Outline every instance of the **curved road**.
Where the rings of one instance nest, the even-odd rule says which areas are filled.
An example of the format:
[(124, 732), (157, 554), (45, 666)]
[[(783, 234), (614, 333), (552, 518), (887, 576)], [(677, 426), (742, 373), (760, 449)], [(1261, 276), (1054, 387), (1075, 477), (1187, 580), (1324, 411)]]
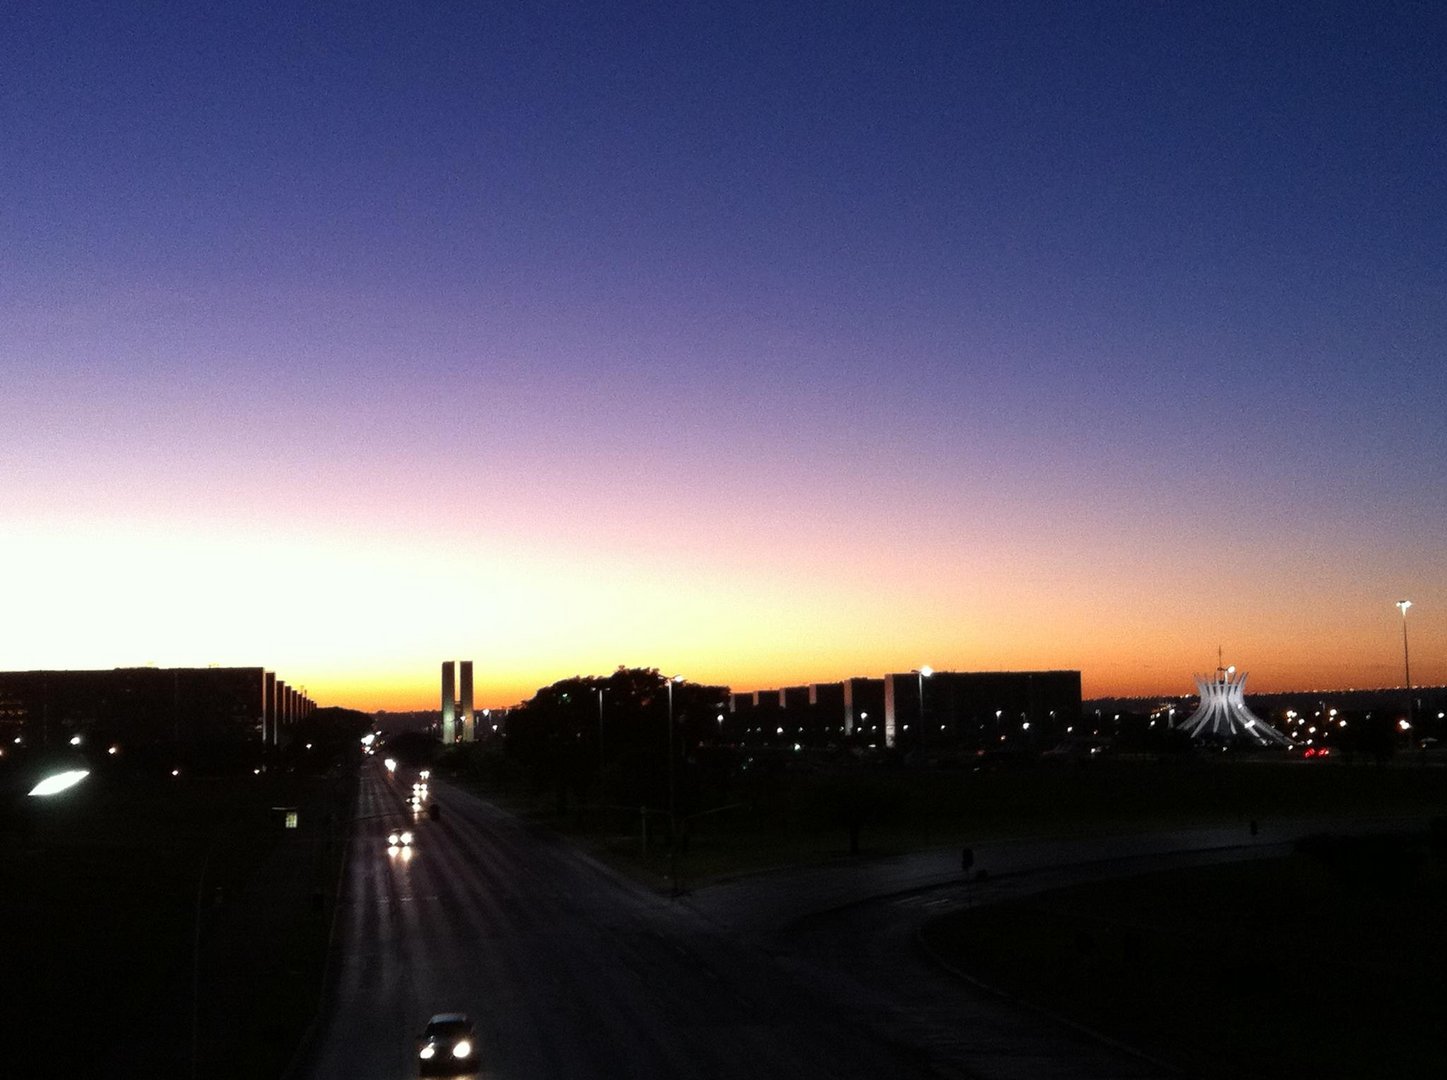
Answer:
[(417, 822), (415, 852), (410, 858), (387, 854), (385, 826), (410, 819), (403, 799), (414, 777), (369, 766), (364, 773), (327, 1005), (302, 1074), (320, 1078), (397, 1078), (416, 1075), (412, 1040), (432, 1012), (464, 1010), (476, 1017), (484, 1064), (479, 1076), (504, 1080), (548, 1078), (826, 1077), (935, 1076), (916, 1052), (891, 1040), (884, 1028), (888, 1018), (858, 1014), (758, 949), (693, 912), (624, 883), (582, 855), (461, 790), (433, 783), (441, 820)]
[(465, 791), (433, 782), (442, 818), (416, 822), (416, 848), (409, 859), (386, 852), (386, 827), (411, 821), (404, 799), (415, 775), (370, 764), (363, 772), (327, 1004), (300, 1074), (320, 1079), (416, 1076), (412, 1039), (433, 1012), (465, 1010), (477, 1019), (486, 1079), (720, 1077), (987, 1077), (993, 1080), (1075, 1080), (1173, 1076), (1171, 1070), (993, 996), (928, 964), (918, 953), (913, 931), (925, 918), (963, 904), (1189, 861), (1212, 861), (1275, 854), (1291, 839), (1328, 823), (1290, 823), (1251, 834), (1243, 827), (1058, 842), (998, 843), (976, 849), (976, 865), (990, 871), (989, 883), (964, 885), (957, 852), (928, 852), (894, 859), (752, 877), (698, 891), (679, 903), (663, 899), (619, 878), (553, 835), (535, 830)]

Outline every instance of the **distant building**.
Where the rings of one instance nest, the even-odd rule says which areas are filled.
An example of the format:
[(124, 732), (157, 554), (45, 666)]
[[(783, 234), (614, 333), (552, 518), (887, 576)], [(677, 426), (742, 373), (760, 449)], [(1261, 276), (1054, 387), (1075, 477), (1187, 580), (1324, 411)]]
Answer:
[(442, 663), (441, 674), (441, 738), (444, 745), (450, 745), (460, 741), (471, 742), (476, 737), (473, 701), (473, 661), (447, 661)]
[(854, 677), (843, 681), (842, 686), (843, 721), (846, 735), (857, 735), (866, 741), (876, 736), (882, 739), (885, 708), (885, 680), (881, 678)]
[(846, 725), (844, 703), (844, 684), (840, 682), (810, 684), (808, 706), (813, 735), (826, 740), (845, 733)]
[(1079, 671), (1028, 671), (1024, 672), (934, 672), (921, 680), (918, 672), (888, 674), (884, 678), (884, 724), (886, 745), (928, 746), (932, 743), (976, 743), (985, 746), (1035, 741), (1039, 737), (1056, 735), (1079, 720), (1081, 713), (1081, 676)]
[(1213, 676), (1197, 675), (1195, 679), (1200, 695), (1200, 704), (1193, 714), (1183, 722), (1182, 729), (1194, 739), (1226, 742), (1245, 741), (1260, 745), (1291, 746), (1291, 739), (1254, 714), (1245, 704), (1244, 694), (1247, 672), (1238, 673), (1233, 667), (1219, 667)]
[(811, 687), (802, 685), (781, 688), (778, 692), (778, 700), (780, 708), (792, 711), (800, 711), (806, 708), (811, 702)]
[(144, 668), (0, 672), (0, 730), (8, 743), (18, 738), (32, 745), (61, 745), (76, 737), (127, 743), (246, 742), (275, 746), (286, 743), (290, 727), (316, 710), (314, 701), (260, 667)]

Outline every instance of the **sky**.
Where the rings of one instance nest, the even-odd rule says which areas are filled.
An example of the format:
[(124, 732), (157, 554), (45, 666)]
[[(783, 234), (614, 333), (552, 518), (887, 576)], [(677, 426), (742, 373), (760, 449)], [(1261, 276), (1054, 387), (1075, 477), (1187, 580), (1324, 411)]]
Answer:
[(1447, 9), (1435, 3), (461, 3), (143, 3), (55, 1), (0, 9), (0, 668), (264, 665), (323, 704), (369, 709), (435, 708), (441, 660), (473, 659), (479, 705), (505, 706), (560, 678), (643, 665), (745, 690), (912, 670), (1080, 669), (1085, 694), (1186, 694), (1221, 654), (1261, 691), (1403, 684), (1403, 598), (1414, 684), (1447, 683), (1447, 84), (1439, 72)]

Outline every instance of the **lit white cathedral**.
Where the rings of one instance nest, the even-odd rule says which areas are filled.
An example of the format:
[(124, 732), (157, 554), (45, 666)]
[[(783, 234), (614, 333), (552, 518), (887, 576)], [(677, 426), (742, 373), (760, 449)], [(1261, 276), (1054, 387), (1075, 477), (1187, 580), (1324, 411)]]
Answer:
[(1244, 688), (1248, 673), (1237, 674), (1233, 667), (1219, 668), (1213, 676), (1195, 676), (1201, 702), (1194, 713), (1181, 726), (1193, 738), (1226, 741), (1251, 740), (1262, 746), (1292, 746), (1288, 737), (1252, 713), (1244, 702)]

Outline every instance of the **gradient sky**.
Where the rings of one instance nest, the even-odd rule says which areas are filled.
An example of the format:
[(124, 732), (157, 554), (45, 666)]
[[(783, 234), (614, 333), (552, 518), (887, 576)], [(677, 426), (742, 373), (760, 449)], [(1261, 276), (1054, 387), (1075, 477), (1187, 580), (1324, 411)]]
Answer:
[(559, 678), (640, 664), (746, 689), (911, 669), (1080, 668), (1086, 693), (1188, 693), (1222, 647), (1258, 690), (1401, 684), (1404, 596), (1416, 683), (1447, 683), (1447, 91), (1441, 70), (1447, 7), (1434, 3), (462, 3), (50, 3), (0, 9), (0, 668), (263, 664), (325, 705), (434, 708), (440, 660), (474, 659), (480, 704), (506, 705)]

